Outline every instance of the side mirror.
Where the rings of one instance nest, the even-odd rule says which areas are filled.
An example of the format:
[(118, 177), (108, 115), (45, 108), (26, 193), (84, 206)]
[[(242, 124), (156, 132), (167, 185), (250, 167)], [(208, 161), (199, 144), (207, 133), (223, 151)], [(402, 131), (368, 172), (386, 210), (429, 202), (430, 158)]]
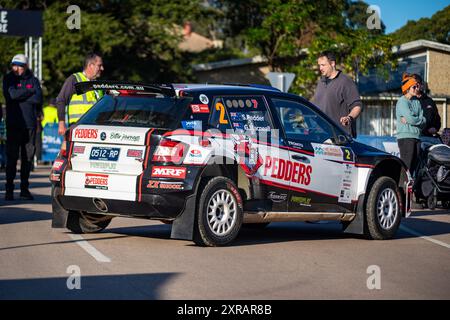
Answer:
[(349, 142), (348, 138), (344, 135), (338, 135), (337, 138), (337, 143), (338, 145), (347, 144), (345, 143)]

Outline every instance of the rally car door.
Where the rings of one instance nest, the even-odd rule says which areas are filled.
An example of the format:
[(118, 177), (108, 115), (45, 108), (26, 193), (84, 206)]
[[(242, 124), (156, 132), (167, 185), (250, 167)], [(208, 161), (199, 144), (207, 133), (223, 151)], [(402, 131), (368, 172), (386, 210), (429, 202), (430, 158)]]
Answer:
[(251, 96), (241, 95), (239, 96), (227, 96), (217, 97), (214, 102), (212, 118), (219, 118), (219, 122), (225, 123), (229, 121), (231, 129), (229, 137), (233, 143), (233, 147), (239, 164), (243, 170), (249, 182), (248, 199), (246, 209), (250, 211), (276, 211), (280, 212), (287, 211), (287, 201), (289, 197), (289, 182), (279, 180), (271, 167), (273, 163), (271, 159), (278, 158), (289, 158), (289, 150), (280, 148), (279, 132), (275, 128), (268, 108), (266, 99), (262, 96)]
[(284, 170), (283, 176), (290, 182), (291, 195), (288, 204), (289, 212), (343, 212), (350, 207), (353, 196), (353, 183), (356, 173), (354, 169), (354, 156), (351, 149), (334, 144), (335, 138), (335, 132), (333, 125), (312, 108), (300, 102), (281, 98), (273, 98), (271, 100), (276, 113), (283, 128), (289, 148), (289, 161), (285, 162), (284, 169), (280, 165), (278, 170)]

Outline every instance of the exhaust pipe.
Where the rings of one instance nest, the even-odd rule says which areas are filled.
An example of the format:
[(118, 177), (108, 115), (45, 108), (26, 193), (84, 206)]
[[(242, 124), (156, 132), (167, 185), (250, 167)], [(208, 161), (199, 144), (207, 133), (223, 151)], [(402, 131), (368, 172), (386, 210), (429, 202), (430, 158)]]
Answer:
[(93, 200), (92, 200), (95, 207), (100, 211), (105, 213), (108, 212), (108, 208), (106, 204), (102, 199), (98, 198), (93, 198)]

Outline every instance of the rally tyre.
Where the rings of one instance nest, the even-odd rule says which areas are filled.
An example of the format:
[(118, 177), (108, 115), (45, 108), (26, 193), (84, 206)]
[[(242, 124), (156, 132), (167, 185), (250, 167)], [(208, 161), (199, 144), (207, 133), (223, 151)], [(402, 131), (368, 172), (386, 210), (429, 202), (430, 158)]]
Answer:
[(437, 205), (437, 200), (436, 196), (433, 195), (435, 194), (432, 194), (427, 197), (427, 207), (431, 210), (435, 210), (435, 209)]
[(384, 176), (377, 179), (371, 188), (366, 205), (366, 227), (365, 234), (369, 239), (382, 240), (391, 239), (397, 231), (401, 221), (401, 205), (398, 188), (394, 180), (389, 177)]
[(219, 176), (213, 178), (207, 182), (201, 190), (201, 194), (198, 203), (195, 223), (194, 242), (200, 246), (223, 246), (229, 244), (237, 237), (243, 222), (243, 206), (242, 199), (238, 190), (233, 181), (227, 178)]
[(74, 233), (79, 234), (90, 233), (94, 233), (99, 232), (103, 230), (111, 223), (112, 217), (108, 216), (88, 213), (82, 212), (73, 211), (69, 211), (67, 222), (67, 228)]
[(446, 209), (449, 209), (450, 207), (450, 200), (445, 200), (443, 201), (442, 202), (442, 207)]

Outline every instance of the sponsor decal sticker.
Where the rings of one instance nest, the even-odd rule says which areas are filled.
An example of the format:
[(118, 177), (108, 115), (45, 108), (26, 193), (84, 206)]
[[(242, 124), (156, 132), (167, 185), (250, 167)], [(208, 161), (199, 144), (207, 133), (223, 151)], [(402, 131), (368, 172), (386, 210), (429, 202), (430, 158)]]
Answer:
[(343, 153), (341, 148), (339, 147), (331, 146), (316, 144), (313, 143), (312, 145), (314, 149), (314, 154), (317, 156), (322, 156), (338, 158), (343, 159)]
[(63, 165), (64, 164), (64, 160), (58, 159), (56, 160), (55, 160), (53, 164), (52, 169), (53, 170), (59, 171)]
[(156, 166), (152, 168), (152, 172), (151, 176), (154, 177), (168, 178), (185, 179), (186, 175), (186, 171), (187, 171), (185, 167), (176, 167), (160, 166)]
[(80, 139), (97, 139), (98, 135), (98, 129), (86, 129), (76, 128), (74, 133), (74, 137)]
[(302, 149), (304, 147), (303, 144), (296, 142), (288, 141), (288, 144), (291, 146), (296, 147)]
[(60, 174), (58, 174), (52, 173), (50, 176), (50, 180), (55, 182), (59, 182), (60, 180)]
[(127, 152), (127, 157), (137, 158), (141, 159), (143, 154), (143, 150), (141, 150), (129, 149)]
[(344, 172), (341, 183), (339, 195), (338, 200), (338, 202), (343, 203), (351, 203), (352, 193), (352, 178), (354, 166), (349, 164), (345, 164)]
[(308, 165), (298, 162), (276, 158), (277, 157), (266, 156), (264, 163), (264, 176), (269, 176), (275, 179), (280, 180), (289, 181), (308, 186), (311, 182), (312, 166)]
[(90, 168), (92, 169), (96, 169), (112, 171), (117, 171), (117, 163), (113, 162), (90, 162)]
[(101, 133), (100, 137), (102, 141), (106, 140), (107, 135), (106, 134), (105, 132), (101, 132)]
[(202, 129), (202, 121), (199, 121), (191, 120), (189, 121), (182, 121), (182, 127), (187, 130), (197, 130), (201, 131)]
[(76, 154), (84, 154), (85, 150), (85, 146), (75, 146), (73, 150), (73, 153)]
[(297, 204), (301, 206), (305, 206), (310, 207), (311, 205), (311, 198), (305, 197), (296, 196), (292, 196), (291, 198), (291, 202)]
[(85, 188), (90, 188), (97, 189), (108, 190), (108, 180), (109, 176), (108, 175), (100, 174), (85, 174)]
[(201, 151), (196, 149), (192, 149), (189, 154), (189, 156), (194, 158), (198, 158), (202, 157)]
[(209, 113), (209, 108), (207, 104), (191, 104), (191, 109), (193, 113)]
[(199, 97), (199, 99), (203, 105), (204, 103), (206, 106), (209, 102), (209, 99), (208, 98), (205, 94), (201, 94)]
[(272, 191), (268, 193), (268, 199), (272, 200), (272, 202), (277, 203), (283, 202), (286, 201), (287, 198), (287, 194), (277, 194), (276, 192)]
[(231, 191), (237, 200), (238, 204), (238, 205), (242, 210), (243, 208), (243, 203), (242, 198), (239, 192), (231, 183), (227, 182), (227, 186)]
[(130, 142), (139, 142), (141, 137), (142, 136), (136, 135), (130, 135), (113, 132), (111, 133), (109, 138), (112, 140)]
[(169, 182), (161, 181), (149, 180), (147, 187), (148, 188), (153, 189), (157, 189), (176, 190), (182, 190), (184, 189), (184, 185), (183, 182)]

